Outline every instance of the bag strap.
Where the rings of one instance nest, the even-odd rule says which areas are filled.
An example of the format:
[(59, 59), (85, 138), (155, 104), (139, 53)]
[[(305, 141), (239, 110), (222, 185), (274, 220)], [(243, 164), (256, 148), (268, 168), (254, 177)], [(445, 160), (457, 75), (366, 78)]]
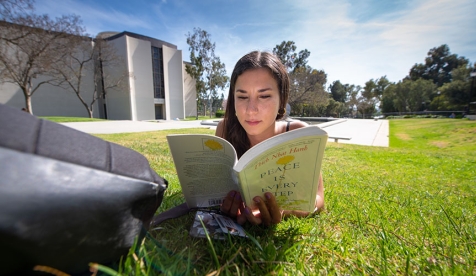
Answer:
[(153, 217), (151, 222), (150, 227), (153, 227), (158, 225), (164, 221), (170, 219), (176, 218), (185, 215), (191, 211), (193, 209), (190, 209), (186, 203), (183, 203), (168, 210), (162, 213), (158, 214)]

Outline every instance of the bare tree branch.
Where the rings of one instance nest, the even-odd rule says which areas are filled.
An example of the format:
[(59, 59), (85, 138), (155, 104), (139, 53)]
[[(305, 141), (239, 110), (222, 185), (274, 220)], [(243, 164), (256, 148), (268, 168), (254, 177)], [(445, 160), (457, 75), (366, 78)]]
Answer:
[[(54, 64), (61, 62), (74, 48), (78, 36), (83, 35), (84, 29), (81, 25), (81, 21), (79, 17), (74, 15), (64, 16), (54, 19), (50, 19), (48, 15), (21, 14), (9, 19), (13, 22), (0, 21), (0, 81), (12, 83), (18, 85), (24, 94), (26, 109), (32, 114), (31, 97), (43, 84), (54, 82), (58, 77), (54, 70), (52, 70)], [(8, 14), (18, 14), (18, 12), (11, 12)], [(9, 2), (5, 1), (2, 4)]]
[[(92, 38), (81, 37), (77, 42), (75, 49), (59, 62), (53, 65), (53, 70), (58, 77), (53, 84), (64, 88), (73, 91), (87, 111), (90, 118), (93, 118), (94, 104), (101, 98), (105, 98), (107, 92), (122, 87), (129, 75), (127, 72), (106, 75), (101, 67), (119, 68), (123, 61), (121, 57), (116, 53), (116, 49), (109, 43), (105, 40), (101, 38), (91, 39)], [(87, 93), (84, 88), (83, 81), (88, 76), (93, 76), (94, 88), (91, 94), (90, 98), (86, 99)]]

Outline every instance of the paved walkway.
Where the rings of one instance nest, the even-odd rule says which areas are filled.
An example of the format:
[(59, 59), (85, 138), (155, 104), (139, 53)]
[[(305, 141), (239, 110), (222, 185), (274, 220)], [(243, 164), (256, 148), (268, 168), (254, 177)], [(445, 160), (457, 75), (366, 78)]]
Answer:
[(119, 120), (110, 120), (108, 121), (82, 122), (70, 123), (63, 123), (61, 124), (78, 130), (84, 132), (92, 134), (102, 134), (125, 133), (142, 132), (162, 130), (172, 129), (195, 128), (199, 127), (210, 128), (210, 126), (202, 125), (200, 121), (141, 121)]
[(350, 137), (350, 140), (338, 140), (339, 143), (357, 144), (360, 145), (389, 147), (389, 125), (388, 120), (360, 119), (343, 119), (318, 125), (327, 131), (330, 137), (334, 136), (341, 137)]
[[(350, 137), (350, 140), (339, 140), (338, 143), (343, 143), (363, 145), (388, 147), (389, 143), (388, 138), (389, 133), (388, 120), (358, 119), (342, 119), (324, 123), (319, 125), (326, 130), (331, 137), (340, 136)], [(64, 125), (91, 134), (105, 134), (120, 133), (141, 132), (162, 130), (171, 129), (196, 128), (208, 128), (215, 129), (214, 125), (210, 124), (210, 121), (160, 121), (156, 122), (134, 121), (100, 121), (96, 122), (61, 123)], [(329, 142), (334, 142), (334, 139), (329, 139)]]

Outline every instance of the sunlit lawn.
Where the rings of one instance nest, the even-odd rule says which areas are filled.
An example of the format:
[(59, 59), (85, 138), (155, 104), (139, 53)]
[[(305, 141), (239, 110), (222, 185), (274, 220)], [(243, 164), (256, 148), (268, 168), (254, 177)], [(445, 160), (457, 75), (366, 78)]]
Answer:
[[(291, 218), (274, 227), (267, 228), (244, 226), (254, 239), (232, 237), (224, 241), (213, 240), (211, 244), (205, 239), (192, 238), (188, 234), (193, 218), (193, 214), (165, 222), (159, 228), (150, 230), (151, 237), (146, 238), (135, 253), (131, 250), (130, 256), (123, 261), (123, 266), (115, 269), (126, 275), (154, 275), (160, 272), (167, 275), (192, 274), (204, 275), (225, 274), (262, 275), (366, 274), (371, 275), (382, 274), (391, 275), (400, 274), (471, 275), (476, 274), (476, 121), (439, 119), (390, 120), (390, 148), (329, 143), (326, 150), (323, 171), (325, 186), (326, 211), (303, 219)], [(165, 138), (169, 133), (206, 133), (213, 134), (213, 130), (189, 129), (128, 134), (100, 135), (104, 139), (124, 145), (138, 151), (146, 156), (155, 170), (169, 181), (170, 186), (159, 212), (184, 202), (174, 167)]]

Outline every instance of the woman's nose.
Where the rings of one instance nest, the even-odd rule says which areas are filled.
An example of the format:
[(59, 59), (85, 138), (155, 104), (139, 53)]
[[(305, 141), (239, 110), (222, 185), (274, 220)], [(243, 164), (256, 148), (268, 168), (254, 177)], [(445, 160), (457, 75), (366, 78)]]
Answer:
[(258, 105), (257, 100), (251, 99), (250, 99), (248, 103), (247, 109), (247, 113), (254, 113), (258, 112)]

